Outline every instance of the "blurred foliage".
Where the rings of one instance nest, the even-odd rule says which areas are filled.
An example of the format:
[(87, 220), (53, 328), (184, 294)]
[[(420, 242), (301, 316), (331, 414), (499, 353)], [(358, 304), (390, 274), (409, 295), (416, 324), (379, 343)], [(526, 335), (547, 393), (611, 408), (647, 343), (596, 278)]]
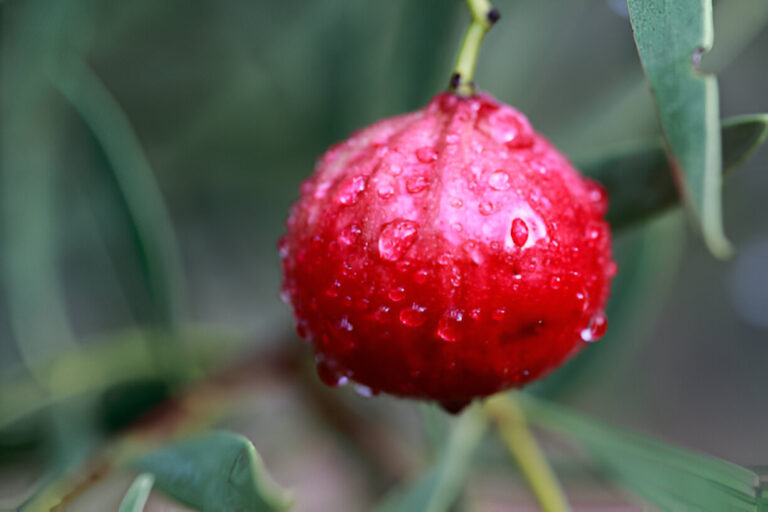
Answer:
[[(379, 485), (355, 484), (356, 471), (343, 472), (357, 450), (387, 467), (427, 470), (414, 486), (389, 493), (382, 507), (444, 510), (454, 499), (469, 501), (454, 487), (466, 477), (473, 443), (487, 444), (475, 416), (465, 414), (453, 428), (427, 407), (427, 425), (434, 453), (422, 466), (386, 459), (398, 453), (418, 453), (420, 421), (413, 406), (380, 398), (368, 404), (337, 391), (338, 408), (318, 408), (311, 378), (296, 375), (295, 361), (271, 354), (288, 348), (312, 356), (291, 337), (289, 313), (277, 298), (279, 267), (274, 245), (299, 184), (326, 147), (375, 119), (419, 108), (444, 86), (468, 14), (459, 0), (322, 1), (318, 0), (199, 2), (13, 0), (0, 3), (0, 143), (0, 507), (12, 507), (69, 473), (157, 405), (206, 394), (191, 384), (212, 373), (225, 381), (237, 359), (265, 379), (246, 383), (254, 401), (229, 411), (230, 421), (247, 431), (269, 465), (287, 464), (276, 478), (283, 483), (298, 483), (296, 510), (365, 508), (380, 499)], [(689, 410), (697, 402), (721, 417), (755, 410), (751, 423), (768, 417), (751, 399), (765, 384), (763, 368), (765, 334), (721, 317), (725, 309), (706, 285), (723, 281), (722, 272), (700, 264), (696, 244), (685, 251), (679, 216), (671, 213), (617, 235), (615, 249), (619, 268), (608, 313), (612, 325), (606, 338), (534, 388), (540, 395), (583, 404), (603, 415), (663, 432), (673, 407), (686, 443), (726, 454), (738, 432)], [(488, 36), (476, 77), (481, 87), (526, 112), (536, 127), (611, 189), (613, 220), (643, 217), (675, 201), (661, 145), (637, 142), (661, 140), (652, 99), (644, 82), (624, 3), (598, 0), (497, 1), (504, 18)], [(621, 481), (661, 507), (680, 501), (679, 489), (655, 495), (659, 487), (680, 481), (695, 486), (726, 480), (716, 499), (751, 497), (744, 472), (682, 475), (690, 467), (710, 468), (712, 462), (648, 443), (554, 408), (540, 413), (544, 427), (572, 425), (568, 434), (594, 452), (609, 478)], [(714, 11), (716, 45), (701, 68), (719, 72), (724, 115), (768, 112), (765, 94), (768, 4), (762, 0), (719, 0)], [(723, 169), (739, 164), (764, 136), (764, 115), (725, 122), (722, 135)], [(649, 401), (653, 381), (668, 386), (678, 379), (702, 383), (721, 378), (729, 396), (723, 411), (709, 394), (665, 405)], [(724, 202), (734, 241), (766, 233), (767, 204), (749, 200)], [(87, 485), (107, 490), (98, 503), (138, 503), (149, 484), (131, 474), (113, 482), (102, 473)], [(760, 198), (768, 183), (764, 150), (732, 180), (733, 197)], [(694, 334), (689, 307), (711, 335), (726, 339), (739, 361), (726, 369), (720, 356), (715, 372), (695, 360), (714, 350)], [(334, 459), (302, 472), (315, 450), (338, 438), (346, 440)], [(396, 431), (397, 448), (384, 454), (369, 447), (380, 439), (373, 425)], [(267, 431), (259, 428), (288, 412), (294, 420)], [(690, 267), (689, 297), (674, 286)], [(755, 463), (768, 456), (743, 435)], [(685, 356), (685, 367), (674, 366), (673, 343)], [(151, 493), (147, 511), (164, 506)], [(665, 472), (656, 473), (656, 456), (664, 458)], [(703, 443), (706, 428), (720, 444)], [(157, 474), (156, 487), (175, 495)], [(653, 202), (623, 210), (634, 199)], [(236, 400), (228, 389), (216, 401)], [(352, 506), (355, 485), (363, 497)], [(711, 498), (709, 486), (696, 499)], [(505, 479), (519, 477), (504, 467)], [(295, 452), (302, 462), (289, 466)]]

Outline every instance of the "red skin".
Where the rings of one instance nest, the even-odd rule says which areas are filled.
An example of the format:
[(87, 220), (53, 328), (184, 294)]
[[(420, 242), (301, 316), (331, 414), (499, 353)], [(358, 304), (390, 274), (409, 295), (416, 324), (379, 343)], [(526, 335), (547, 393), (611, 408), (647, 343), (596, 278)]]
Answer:
[(534, 132), (524, 115), (484, 93), (466, 99), (443, 92), (422, 110), (377, 122), (335, 146), (321, 158), (313, 175), (302, 184), (300, 200), (293, 206), (280, 246), (284, 276), (283, 297), (293, 306), (300, 335), (313, 343), (321, 379), (333, 386), (352, 380), (376, 392), (438, 401), (449, 410), (458, 410), (473, 399), (521, 385), (544, 376), (606, 331), (604, 310), (616, 264), (612, 261), (609, 226), (604, 219), (608, 198), (600, 186), (582, 176), (546, 139)]

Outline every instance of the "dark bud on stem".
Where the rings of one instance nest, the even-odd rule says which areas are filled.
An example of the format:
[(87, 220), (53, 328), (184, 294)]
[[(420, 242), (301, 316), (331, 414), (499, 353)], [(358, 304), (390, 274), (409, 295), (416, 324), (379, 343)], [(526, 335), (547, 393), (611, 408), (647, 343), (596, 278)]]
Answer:
[(487, 12), (487, 19), (492, 26), (494, 24), (500, 19), (501, 15), (497, 8), (493, 8)]
[(451, 90), (456, 90), (459, 86), (461, 83), (461, 75), (458, 73), (453, 73), (450, 80), (450, 86)]

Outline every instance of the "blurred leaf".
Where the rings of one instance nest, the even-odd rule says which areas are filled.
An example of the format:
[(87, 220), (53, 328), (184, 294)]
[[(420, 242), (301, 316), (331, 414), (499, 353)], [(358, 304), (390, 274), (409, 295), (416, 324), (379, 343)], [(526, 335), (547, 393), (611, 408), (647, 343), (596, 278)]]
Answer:
[(487, 421), (476, 404), (466, 410), (458, 419), (450, 434), (441, 456), (431, 469), (413, 484), (404, 488), (395, 490), (388, 494), (380, 504), (375, 508), (375, 512), (439, 512), (448, 510), (461, 491), (470, 468), (472, 456), (484, 433), (487, 426)]
[(711, 48), (713, 37), (712, 2), (708, 0), (673, 2), (662, 0), (627, 0), (636, 44), (655, 102), (672, 167), (684, 201), (699, 228), (710, 251), (718, 257), (727, 257), (731, 252), (731, 247), (723, 232), (721, 208), (721, 146), (719, 124), (718, 88), (715, 77), (699, 73), (697, 67), (702, 54)]
[[(606, 187), (610, 200), (610, 204), (607, 218), (614, 230), (621, 229), (661, 212), (675, 204), (679, 197), (662, 143), (627, 148), (605, 156), (580, 163), (578, 167), (587, 175), (602, 183)], [(755, 114), (730, 118), (723, 121), (721, 129), (722, 151), (722, 171), (727, 172), (733, 170), (739, 166), (764, 143), (768, 134), (768, 114)]]
[(142, 473), (135, 479), (126, 493), (117, 512), (142, 512), (151, 492), (155, 479), (153, 475), (149, 473)]
[(267, 472), (260, 457), (249, 440), (241, 435), (224, 431), (215, 431), (203, 436), (163, 447), (132, 462), (132, 466), (155, 475), (157, 488), (186, 505), (199, 509), (203, 512), (226, 510), (271, 511), (287, 509), (292, 503), (293, 499), (287, 492), (276, 485)]
[(531, 423), (581, 443), (594, 457), (607, 474), (662, 510), (690, 510), (720, 512), (725, 511), (757, 511), (757, 475), (751, 471), (726, 461), (694, 453), (641, 436), (602, 424), (564, 409), (528, 396), (521, 396), (521, 402), (527, 417)]
[[(236, 344), (230, 336), (191, 329), (176, 335), (178, 343), (164, 342), (163, 338), (169, 336), (167, 332), (133, 330), (114, 335), (98, 343), (86, 343), (84, 348), (65, 353), (55, 360), (37, 365), (32, 371), (50, 385), (44, 389), (24, 371), (6, 372), (0, 379), (0, 428), (8, 425), (46, 407), (82, 394), (106, 391), (121, 383), (134, 382), (144, 379), (161, 379), (174, 385), (199, 377), (201, 371), (214, 367), (231, 353)], [(180, 359), (173, 346), (183, 342), (194, 365), (189, 366), (189, 359)], [(165, 369), (177, 365), (177, 370), (170, 374)]]
[(167, 325), (174, 325), (183, 309), (184, 285), (181, 260), (172, 223), (151, 167), (125, 113), (103, 84), (84, 61), (72, 56), (62, 64), (60, 73), (54, 76), (55, 84), (83, 118), (103, 148), (111, 164), (111, 169), (122, 193), (134, 226), (138, 251), (144, 264), (146, 278), (156, 302), (155, 306), (159, 320)]

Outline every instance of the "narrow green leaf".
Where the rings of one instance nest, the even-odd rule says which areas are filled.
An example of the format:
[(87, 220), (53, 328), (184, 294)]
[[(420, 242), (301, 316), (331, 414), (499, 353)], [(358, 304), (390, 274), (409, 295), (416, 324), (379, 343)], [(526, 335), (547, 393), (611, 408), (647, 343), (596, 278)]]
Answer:
[(132, 483), (125, 495), (119, 507), (118, 512), (142, 512), (148, 499), (153, 486), (155, 479), (153, 475), (149, 473), (142, 473)]
[(137, 250), (143, 262), (146, 278), (153, 295), (158, 318), (167, 325), (174, 325), (183, 311), (184, 283), (181, 260), (171, 219), (149, 162), (127, 116), (106, 87), (84, 61), (74, 56), (63, 60), (62, 71), (53, 77), (56, 86), (75, 108), (101, 145), (111, 164), (111, 170), (127, 205), (128, 213), (137, 236)]
[(736, 511), (757, 512), (757, 488), (758, 476), (749, 470), (723, 460), (691, 452), (642, 436), (604, 425), (563, 408), (526, 396), (521, 403), (531, 423), (579, 442), (589, 451), (607, 474), (634, 492), (663, 510)]
[(134, 461), (130, 465), (142, 471), (150, 472), (155, 476), (157, 488), (182, 503), (205, 512), (212, 512), (224, 510), (272, 511), (287, 509), (292, 503), (291, 495), (273, 482), (252, 443), (241, 435), (224, 431), (215, 431), (205, 435), (163, 447)]
[(450, 434), (441, 456), (435, 464), (424, 475), (411, 485), (391, 491), (374, 510), (378, 512), (440, 512), (448, 510), (460, 493), (467, 475), (475, 449), (481, 440), (487, 426), (487, 421), (476, 404), (466, 411), (459, 417)]
[[(583, 173), (602, 183), (607, 189), (610, 201), (607, 218), (614, 230), (622, 229), (663, 211), (677, 203), (679, 196), (663, 146), (660, 142), (655, 144), (634, 145), (610, 154), (577, 163)], [(723, 121), (721, 129), (722, 151), (722, 170), (726, 173), (742, 165), (765, 141), (768, 134), (768, 114), (756, 114), (729, 118)]]
[(721, 149), (719, 121), (718, 86), (714, 76), (701, 74), (697, 68), (702, 53), (711, 49), (713, 38), (712, 1), (708, 0), (671, 1), (667, 0), (628, 0), (630, 18), (639, 55), (654, 98), (673, 171), (681, 190), (683, 199), (712, 253), (719, 257), (727, 257), (731, 252), (731, 247), (723, 232), (721, 208)]

